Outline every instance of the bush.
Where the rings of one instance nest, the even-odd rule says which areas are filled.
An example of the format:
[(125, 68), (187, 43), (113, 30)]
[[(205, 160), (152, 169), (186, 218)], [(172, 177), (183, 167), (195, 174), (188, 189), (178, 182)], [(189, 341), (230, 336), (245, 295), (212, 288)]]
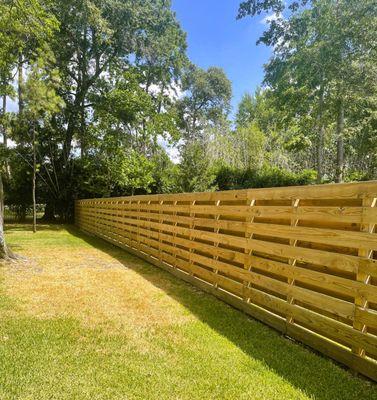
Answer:
[(227, 167), (223, 167), (219, 169), (216, 176), (216, 180), (219, 190), (226, 190), (248, 188), (259, 188), (303, 185), (307, 185), (315, 183), (316, 177), (316, 172), (313, 170), (304, 170), (300, 173), (296, 173), (276, 167), (266, 166), (260, 169), (251, 169), (243, 170)]

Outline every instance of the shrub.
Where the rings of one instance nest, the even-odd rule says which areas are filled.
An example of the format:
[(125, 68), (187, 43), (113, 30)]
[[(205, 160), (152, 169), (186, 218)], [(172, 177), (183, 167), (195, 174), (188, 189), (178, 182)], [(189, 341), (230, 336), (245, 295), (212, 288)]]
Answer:
[(226, 190), (248, 188), (260, 188), (285, 186), (306, 185), (315, 183), (316, 177), (316, 172), (313, 170), (303, 170), (302, 172), (296, 173), (276, 167), (266, 165), (259, 169), (249, 169), (243, 170), (226, 167), (222, 167), (217, 171), (216, 180), (219, 190)]

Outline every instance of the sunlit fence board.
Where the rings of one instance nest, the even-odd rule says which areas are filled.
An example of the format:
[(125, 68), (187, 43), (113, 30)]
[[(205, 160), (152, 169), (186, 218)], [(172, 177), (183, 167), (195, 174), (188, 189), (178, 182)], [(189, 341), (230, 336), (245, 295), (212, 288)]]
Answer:
[(84, 231), (102, 238), (135, 254), (216, 296), (291, 337), (308, 345), (359, 372), (377, 381), (377, 182), (358, 183), (184, 194), (148, 195), (116, 198), (80, 200), (76, 202), (76, 224)]

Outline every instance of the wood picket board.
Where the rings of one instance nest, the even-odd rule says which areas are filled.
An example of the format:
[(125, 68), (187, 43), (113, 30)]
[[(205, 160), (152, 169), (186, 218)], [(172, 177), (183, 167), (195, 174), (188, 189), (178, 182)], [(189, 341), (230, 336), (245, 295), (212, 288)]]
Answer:
[(373, 250), (377, 249), (377, 235), (372, 233), (357, 232), (318, 228), (302, 227), (257, 223), (259, 224), (250, 224), (247, 229), (249, 233), (257, 233), (261, 235), (265, 235), (281, 237), (303, 241), (309, 241), (315, 243), (323, 243), (347, 247), (360, 248), (367, 247)]

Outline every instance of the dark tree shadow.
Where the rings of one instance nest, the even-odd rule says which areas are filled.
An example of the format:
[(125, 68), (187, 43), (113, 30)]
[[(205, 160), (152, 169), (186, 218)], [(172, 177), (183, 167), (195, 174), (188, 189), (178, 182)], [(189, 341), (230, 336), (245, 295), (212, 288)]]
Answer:
[(93, 237), (83, 233), (73, 226), (66, 226), (68, 232), (116, 259), (128, 268), (132, 269), (185, 307), (198, 318), (214, 330), (231, 341), (247, 355), (262, 362), (270, 369), (294, 386), (300, 389), (313, 399), (322, 400), (332, 400), (377, 399), (377, 385), (369, 380), (356, 376), (330, 359), (284, 337), (279, 333), (226, 304), (209, 294), (205, 293), (189, 284), (129, 253), (101, 239)]
[[(28, 230), (32, 231), (32, 224), (27, 222), (13, 222), (15, 221), (9, 222), (5, 221), (4, 227), (4, 231), (8, 234), (11, 234), (12, 232), (16, 232)], [(55, 231), (60, 231), (65, 230), (66, 226), (62, 224), (52, 224), (38, 223), (37, 226), (37, 232), (40, 231), (52, 230)]]

